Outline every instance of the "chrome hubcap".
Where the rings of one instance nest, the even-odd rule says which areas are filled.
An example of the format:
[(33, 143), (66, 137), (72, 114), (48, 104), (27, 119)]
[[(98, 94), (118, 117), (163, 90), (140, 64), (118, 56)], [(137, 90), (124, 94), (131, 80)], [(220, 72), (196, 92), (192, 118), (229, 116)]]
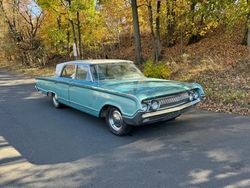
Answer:
[(55, 106), (58, 106), (59, 104), (57, 100), (57, 95), (54, 95), (53, 98), (53, 102)]
[(110, 112), (109, 119), (109, 123), (112, 128), (117, 131), (119, 131), (121, 129), (123, 122), (123, 120), (121, 114), (118, 110), (113, 110), (111, 114)]

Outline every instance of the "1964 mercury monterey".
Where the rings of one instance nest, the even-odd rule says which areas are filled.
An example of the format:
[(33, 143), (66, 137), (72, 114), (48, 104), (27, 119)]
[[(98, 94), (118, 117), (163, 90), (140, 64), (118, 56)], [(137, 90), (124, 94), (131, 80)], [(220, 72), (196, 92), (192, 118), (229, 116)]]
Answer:
[(131, 130), (131, 126), (133, 126), (174, 119), (180, 115), (186, 110), (200, 102), (205, 95), (201, 86), (196, 83), (186, 83), (174, 81), (159, 79), (148, 78), (144, 76), (134, 64), (133, 62), (125, 60), (80, 60), (57, 64), (55, 76), (49, 77), (43, 77), (37, 78), (36, 89), (52, 97), (53, 104), (57, 109), (63, 105), (70, 106), (79, 110), (90, 114), (97, 117), (104, 117), (108, 126), (113, 133), (117, 135), (122, 135), (126, 134)]

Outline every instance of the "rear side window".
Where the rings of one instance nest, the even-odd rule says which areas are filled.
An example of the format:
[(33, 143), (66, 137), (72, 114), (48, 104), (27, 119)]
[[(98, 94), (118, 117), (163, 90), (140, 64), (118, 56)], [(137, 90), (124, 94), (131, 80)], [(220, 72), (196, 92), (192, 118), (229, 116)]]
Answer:
[(76, 79), (79, 80), (83, 80), (90, 81), (89, 71), (88, 70), (88, 66), (84, 65), (78, 65), (77, 68), (76, 75)]
[(66, 67), (65, 65), (61, 74), (61, 77), (69, 78), (73, 79), (75, 76), (75, 65), (66, 65)]

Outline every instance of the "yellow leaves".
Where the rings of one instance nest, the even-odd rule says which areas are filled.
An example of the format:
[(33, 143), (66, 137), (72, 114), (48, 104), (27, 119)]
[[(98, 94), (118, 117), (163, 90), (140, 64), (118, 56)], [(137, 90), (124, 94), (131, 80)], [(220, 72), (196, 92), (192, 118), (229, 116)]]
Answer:
[[(94, 4), (94, 0), (73, 0), (70, 8), (66, 6), (65, 1), (57, 0), (38, 0), (38, 2), (46, 12), (45, 11), (46, 17), (40, 31), (40, 35), (45, 43), (58, 44), (58, 41), (62, 42), (63, 47), (67, 46), (67, 33), (69, 33), (69, 42), (71, 46), (73, 40), (72, 27), (69, 23), (68, 25), (69, 19), (74, 21), (76, 29), (77, 25), (76, 11), (80, 11), (81, 35), (83, 46), (86, 46), (90, 48), (97, 48), (96, 45), (103, 46), (103, 44), (114, 44), (120, 41), (121, 36), (131, 37), (133, 27), (130, 0), (105, 0), (99, 1), (98, 9), (95, 9)], [(155, 18), (159, 16), (160, 20), (160, 29), (162, 44), (170, 25), (173, 23), (173, 37), (169, 40), (177, 40), (177, 45), (181, 39), (184, 45), (191, 35), (203, 36), (205, 38), (206, 34), (218, 27), (221, 23), (231, 25), (237, 22), (245, 21), (245, 14), (250, 10), (246, 3), (246, 0), (238, 0), (236, 3), (224, 0), (220, 1), (212, 0), (197, 0), (193, 1), (189, 0), (161, 0), (161, 9), (159, 13), (157, 13), (156, 0), (150, 0), (152, 7), (154, 22), (153, 20), (153, 25), (155, 25)], [(147, 8), (148, 0), (137, 0), (138, 4), (138, 8), (140, 28), (142, 36), (145, 36), (149, 31), (149, 17)], [(60, 31), (59, 33), (58, 18), (61, 15)], [(194, 9), (191, 5), (195, 2)], [(78, 29), (75, 34), (78, 35)]]
[(168, 79), (171, 73), (171, 71), (165, 63), (158, 62), (157, 64), (152, 62), (153, 61), (149, 60), (145, 63), (144, 67), (144, 71), (143, 72), (145, 76), (150, 77), (157, 78), (161, 78)]
[(200, 29), (199, 34), (199, 35), (204, 36), (205, 36), (207, 32), (211, 31), (213, 29), (218, 27), (219, 25), (220, 24), (216, 21), (212, 20), (211, 22), (206, 23), (206, 25), (202, 28)]

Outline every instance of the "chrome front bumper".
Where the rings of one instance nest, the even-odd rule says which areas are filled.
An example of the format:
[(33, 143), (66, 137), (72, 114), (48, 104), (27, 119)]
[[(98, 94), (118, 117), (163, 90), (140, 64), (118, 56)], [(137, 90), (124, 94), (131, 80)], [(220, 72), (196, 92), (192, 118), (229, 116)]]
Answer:
[(176, 117), (180, 115), (189, 109), (197, 104), (201, 101), (201, 99), (197, 99), (197, 100), (190, 102), (177, 106), (164, 109), (158, 111), (148, 112), (147, 113), (139, 112), (136, 115), (136, 116), (131, 119), (129, 118), (124, 118), (124, 120), (127, 124), (134, 125), (139, 125), (153, 123), (161, 121), (166, 121)]

